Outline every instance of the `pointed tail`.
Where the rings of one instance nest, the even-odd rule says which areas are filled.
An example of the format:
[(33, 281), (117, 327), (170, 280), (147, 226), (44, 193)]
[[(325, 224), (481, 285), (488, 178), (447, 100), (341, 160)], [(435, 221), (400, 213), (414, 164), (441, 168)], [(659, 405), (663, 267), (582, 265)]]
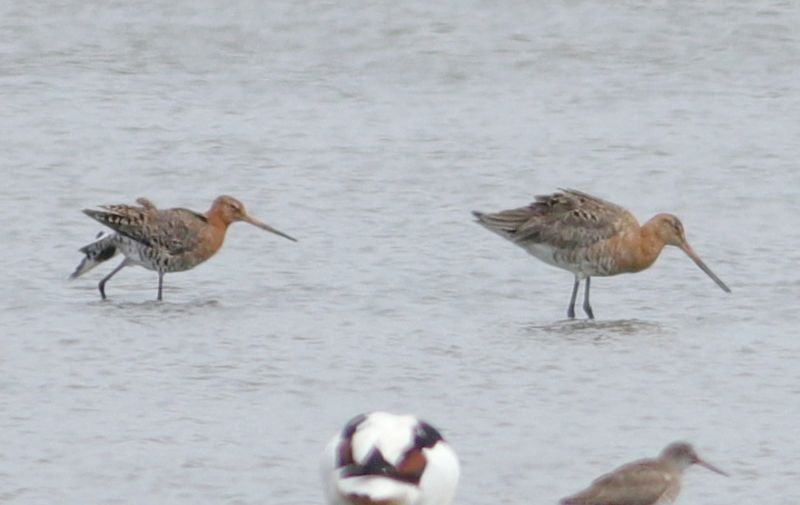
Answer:
[(508, 240), (514, 241), (514, 234), (521, 223), (519, 216), (516, 215), (514, 211), (507, 211), (495, 213), (486, 213), (478, 211), (471, 211), (475, 218), (475, 222), (481, 225), (490, 231), (499, 235)]
[(70, 279), (76, 278), (82, 275), (98, 265), (106, 261), (116, 255), (118, 251), (115, 241), (115, 234), (108, 235), (102, 232), (98, 236), (97, 240), (81, 248), (79, 252), (86, 254), (74, 272), (70, 275)]

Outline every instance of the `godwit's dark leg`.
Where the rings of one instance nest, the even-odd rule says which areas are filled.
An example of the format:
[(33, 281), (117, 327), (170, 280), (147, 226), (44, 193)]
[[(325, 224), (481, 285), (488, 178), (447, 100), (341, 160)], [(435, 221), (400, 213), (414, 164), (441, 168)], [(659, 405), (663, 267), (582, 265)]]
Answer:
[(587, 277), (585, 283), (585, 287), (583, 307), (584, 311), (590, 319), (594, 319), (593, 311), (590, 305), (589, 299), (590, 287), (590, 277)]
[(158, 281), (159, 279), (158, 286), (158, 290), (157, 301), (162, 301), (162, 292), (163, 282), (164, 272), (160, 271), (158, 273)]
[(123, 268), (128, 265), (128, 261), (126, 257), (117, 267), (99, 282), (98, 287), (102, 299), (106, 300), (105, 287), (106, 282)]
[(575, 305), (580, 282), (577, 276), (575, 278), (573, 289), (569, 306), (568, 305), (567, 315), (569, 319), (575, 319)]

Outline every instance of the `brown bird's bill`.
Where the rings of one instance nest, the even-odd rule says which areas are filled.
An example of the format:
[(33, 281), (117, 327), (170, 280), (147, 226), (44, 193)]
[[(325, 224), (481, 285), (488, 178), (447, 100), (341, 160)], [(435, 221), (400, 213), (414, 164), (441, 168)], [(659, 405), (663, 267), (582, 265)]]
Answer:
[(283, 237), (292, 241), (297, 242), (297, 239), (294, 238), (256, 219), (249, 216), (245, 216), (242, 220), (248, 223), (260, 228), (264, 230)]
[(724, 292), (730, 293), (731, 291), (729, 287), (705, 264), (687, 242), (684, 242), (680, 247), (688, 257), (692, 259), (698, 267), (710, 277)]
[(698, 459), (695, 463), (699, 465), (714, 472), (727, 477), (729, 476), (729, 474), (715, 466), (699, 458)]

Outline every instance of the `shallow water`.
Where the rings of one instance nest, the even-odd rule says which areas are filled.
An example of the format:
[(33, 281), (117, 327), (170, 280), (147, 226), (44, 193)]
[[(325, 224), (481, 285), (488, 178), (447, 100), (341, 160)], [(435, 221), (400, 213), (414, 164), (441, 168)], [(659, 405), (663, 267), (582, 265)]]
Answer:
[[(795, 425), (800, 411), (798, 317), (800, 92), (800, 9), (791, 2), (666, 3), (547, 2), (524, 6), (479, 1), (454, 4), (179, 2), (140, 4), (51, 1), (0, 5), (0, 89), (4, 183), (0, 191), (6, 238), (0, 255), (8, 284), (0, 294), (4, 337), (0, 352), (0, 502), (18, 504), (210, 503), (219, 504), (321, 504), (317, 459), (328, 437), (357, 412), (379, 408), (414, 412), (440, 427), (462, 458), (463, 472), (456, 503), (553, 503), (620, 463), (656, 453), (674, 439), (689, 439), (706, 458), (732, 474), (728, 480), (699, 468), (688, 471), (680, 503), (763, 503), (797, 505), (800, 443)], [(591, 295), (597, 321), (563, 320), (572, 284), (570, 274), (546, 266), (471, 222), (469, 211), (515, 207), (558, 187), (576, 187), (621, 203), (642, 219), (665, 210), (680, 215), (692, 245), (734, 292), (725, 295), (677, 249), (666, 250), (653, 268), (640, 274), (593, 280)], [(155, 303), (156, 275), (128, 268), (108, 284), (109, 301), (99, 302), (95, 284), (111, 265), (70, 283), (65, 279), (81, 258), (76, 250), (100, 230), (79, 209), (147, 196), (159, 205), (203, 209), (221, 192), (238, 196), (254, 215), (301, 240), (296, 244), (238, 223), (218, 256), (189, 273), (166, 275), (165, 303)]]

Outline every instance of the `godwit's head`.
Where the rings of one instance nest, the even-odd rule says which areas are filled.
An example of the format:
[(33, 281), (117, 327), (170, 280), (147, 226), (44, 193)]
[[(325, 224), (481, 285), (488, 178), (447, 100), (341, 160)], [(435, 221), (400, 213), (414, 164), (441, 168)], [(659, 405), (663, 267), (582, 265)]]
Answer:
[(694, 464), (697, 464), (722, 475), (728, 476), (727, 473), (700, 458), (693, 446), (685, 442), (674, 442), (665, 448), (661, 454), (661, 458), (670, 465), (682, 471)]
[(246, 222), (262, 229), (296, 242), (296, 239), (250, 216), (241, 202), (232, 196), (223, 195), (216, 198), (213, 203), (207, 215), (216, 215), (226, 226), (234, 222), (239, 221)]
[(648, 223), (655, 231), (657, 237), (666, 245), (671, 245), (679, 248), (694, 261), (696, 265), (708, 275), (720, 288), (729, 293), (731, 292), (730, 288), (705, 264), (689, 244), (686, 239), (684, 229), (680, 220), (672, 214), (663, 213), (655, 216)]
[(676, 215), (662, 213), (655, 216), (652, 220), (655, 226), (657, 236), (667, 245), (680, 247), (686, 242), (684, 229), (682, 224)]

